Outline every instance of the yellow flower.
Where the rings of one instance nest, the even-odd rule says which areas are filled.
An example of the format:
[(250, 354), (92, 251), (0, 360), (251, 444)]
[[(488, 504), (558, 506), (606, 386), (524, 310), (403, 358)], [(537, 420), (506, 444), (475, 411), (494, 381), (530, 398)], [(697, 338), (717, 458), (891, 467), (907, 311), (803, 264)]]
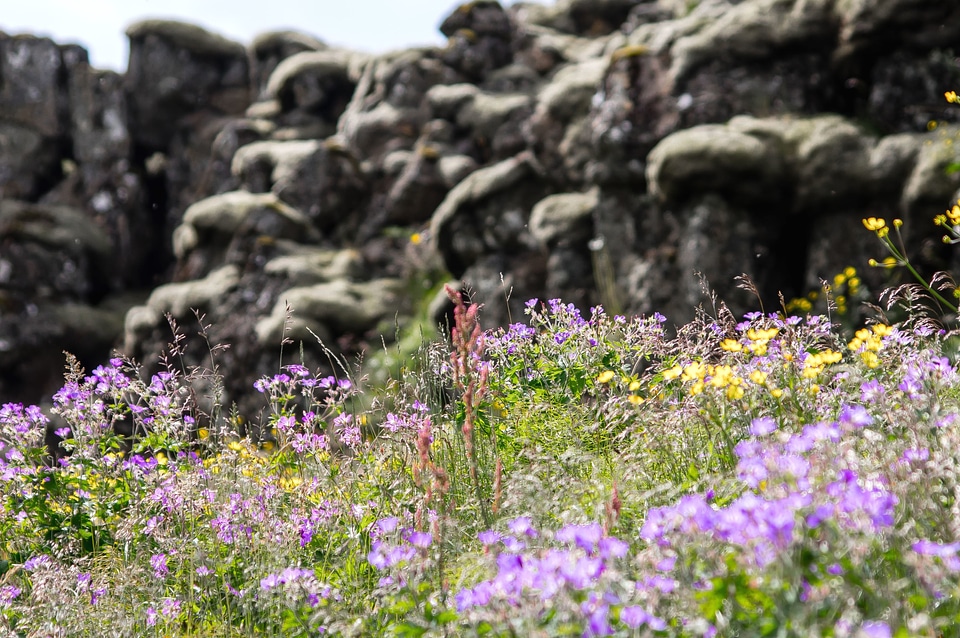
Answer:
[(630, 383), (628, 387), (629, 391), (634, 392), (639, 389), (641, 385), (640, 381), (635, 380)]
[(843, 272), (843, 274), (848, 278), (852, 278), (856, 276), (857, 272), (855, 268), (851, 266), (847, 266)]
[(778, 388), (774, 388), (770, 390), (771, 395), (775, 398), (781, 398), (783, 395), (783, 390)]
[(422, 235), (419, 233), (413, 233), (410, 237), (410, 242), (415, 245), (419, 245), (422, 241)]
[(862, 220), (863, 225), (865, 226), (867, 230), (874, 231), (879, 231), (886, 227), (885, 219), (881, 218), (869, 217)]
[(614, 371), (609, 370), (605, 370), (598, 375), (596, 379), (597, 382), (603, 384), (609, 383), (615, 375)]
[(637, 395), (633, 394), (632, 394), (628, 396), (628, 400), (631, 404), (638, 405), (643, 402), (643, 398)]
[(737, 340), (728, 338), (722, 341), (720, 345), (723, 350), (730, 352), (739, 352), (742, 350), (742, 346)]
[(204, 439), (208, 438), (209, 434), (209, 430), (205, 428), (200, 428), (198, 431), (198, 436), (200, 439)]
[(683, 371), (683, 367), (678, 364), (667, 370), (663, 371), (663, 378), (666, 382), (680, 377)]
[(750, 375), (750, 380), (754, 383), (758, 385), (764, 385), (768, 376), (768, 373), (760, 370), (754, 370)]
[(879, 366), (880, 362), (878, 355), (874, 352), (870, 351), (865, 351), (860, 355), (864, 363), (868, 368), (873, 369)]
[(698, 379), (701, 380), (707, 375), (707, 367), (701, 362), (693, 362), (685, 367), (681, 376), (682, 380), (687, 381)]
[(881, 337), (891, 335), (893, 332), (893, 327), (889, 325), (885, 324), (874, 324), (872, 327), (873, 332), (877, 335)]
[(955, 91), (947, 91), (944, 95), (946, 99), (949, 103), (956, 103), (960, 104), (960, 98)]
[(753, 341), (767, 341), (777, 336), (779, 332), (778, 328), (760, 329), (754, 329), (752, 328), (747, 331), (747, 337)]
[(730, 384), (726, 389), (726, 395), (727, 399), (732, 400), (736, 400), (741, 398), (744, 396), (744, 392), (743, 388), (738, 385)]
[(952, 225), (956, 225), (960, 224), (960, 205), (955, 204), (952, 208), (947, 210), (945, 215), (949, 220)]
[(927, 131), (931, 131), (935, 130), (938, 126), (938, 122), (934, 120), (930, 120), (927, 124)]
[(835, 275), (833, 279), (833, 283), (834, 287), (839, 287), (846, 283), (847, 279), (846, 275), (842, 273)]
[(266, 440), (268, 441), (263, 441), (260, 445), (261, 449), (268, 452), (273, 450), (275, 446), (274, 442), (272, 441)]

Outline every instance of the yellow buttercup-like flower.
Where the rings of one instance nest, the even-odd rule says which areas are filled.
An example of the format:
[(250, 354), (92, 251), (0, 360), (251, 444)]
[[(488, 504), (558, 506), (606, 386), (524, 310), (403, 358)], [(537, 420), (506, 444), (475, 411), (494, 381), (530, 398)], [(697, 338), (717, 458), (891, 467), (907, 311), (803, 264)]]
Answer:
[(960, 96), (954, 91), (947, 91), (944, 95), (947, 101), (951, 103), (955, 103), (960, 104)]
[(879, 231), (886, 227), (886, 221), (882, 218), (869, 217), (862, 220), (863, 225), (865, 226), (867, 230), (874, 231)]

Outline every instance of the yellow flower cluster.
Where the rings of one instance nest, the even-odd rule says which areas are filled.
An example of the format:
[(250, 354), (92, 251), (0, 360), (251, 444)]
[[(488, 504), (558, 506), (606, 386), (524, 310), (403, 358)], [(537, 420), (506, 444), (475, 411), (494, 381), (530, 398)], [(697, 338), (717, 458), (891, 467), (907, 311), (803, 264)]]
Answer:
[(815, 379), (823, 372), (826, 366), (838, 363), (842, 360), (842, 354), (829, 349), (822, 352), (810, 354), (804, 359), (802, 374), (803, 377), (809, 379)]
[(732, 367), (728, 365), (710, 365), (695, 361), (684, 366), (676, 365), (663, 372), (664, 381), (668, 381), (679, 378), (683, 381), (692, 383), (689, 390), (690, 395), (694, 396), (703, 393), (706, 388), (711, 387), (719, 390), (723, 390), (727, 398), (732, 400), (742, 398), (744, 394), (744, 379), (736, 375)]
[[(889, 228), (883, 218), (870, 217), (862, 219), (862, 222), (866, 229), (875, 232), (878, 237), (882, 239), (888, 236), (889, 232)], [(895, 229), (899, 229), (903, 225), (903, 221), (899, 218), (893, 220), (892, 224)]]
[(947, 102), (953, 103), (960, 104), (960, 98), (955, 91), (949, 91), (944, 94)]
[(721, 349), (728, 352), (749, 352), (755, 356), (764, 356), (767, 351), (767, 347), (771, 339), (775, 338), (779, 333), (779, 329), (775, 328), (761, 329), (750, 328), (747, 332), (748, 343), (744, 344), (735, 339), (729, 338), (723, 340), (720, 345)]
[(951, 209), (946, 210), (945, 214), (938, 215), (934, 219), (934, 223), (939, 226), (944, 226), (948, 224), (951, 226), (955, 226), (960, 225), (960, 199), (957, 204), (953, 205)]
[[(645, 400), (636, 393), (642, 385), (640, 381), (623, 375), (621, 382), (626, 385), (630, 393), (627, 398), (630, 403), (637, 406)], [(614, 380), (616, 373), (611, 370), (605, 370), (596, 377), (596, 382), (600, 384), (607, 384)]]
[(853, 340), (848, 343), (848, 347), (851, 351), (858, 352), (862, 360), (867, 367), (872, 369), (878, 367), (880, 363), (879, 356), (876, 354), (882, 349), (882, 338), (892, 333), (893, 329), (891, 326), (884, 324), (875, 324), (870, 328), (864, 328), (857, 331)]

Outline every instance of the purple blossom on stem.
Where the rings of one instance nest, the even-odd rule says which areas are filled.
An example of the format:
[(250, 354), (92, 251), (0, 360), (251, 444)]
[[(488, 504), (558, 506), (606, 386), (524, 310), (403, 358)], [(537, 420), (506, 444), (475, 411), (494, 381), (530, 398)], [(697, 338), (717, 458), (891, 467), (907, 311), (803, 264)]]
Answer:
[(754, 436), (765, 436), (777, 430), (778, 426), (775, 420), (769, 417), (760, 417), (752, 420), (749, 429), (750, 434)]

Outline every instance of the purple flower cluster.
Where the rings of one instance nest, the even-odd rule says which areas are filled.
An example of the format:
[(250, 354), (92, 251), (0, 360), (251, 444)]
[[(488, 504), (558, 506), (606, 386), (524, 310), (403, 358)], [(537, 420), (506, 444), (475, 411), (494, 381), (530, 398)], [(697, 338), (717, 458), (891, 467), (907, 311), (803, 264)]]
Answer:
[[(427, 532), (418, 531), (408, 528), (399, 528), (399, 518), (391, 517), (379, 520), (371, 530), (372, 548), (367, 557), (368, 562), (377, 569), (382, 571), (411, 561), (419, 553), (429, 549), (433, 541), (432, 535)], [(399, 529), (399, 543), (390, 542), (389, 538), (396, 536)]]
[(586, 636), (612, 635), (617, 616), (613, 610), (619, 608), (619, 621), (632, 629), (646, 625), (655, 630), (666, 629), (666, 622), (637, 605), (627, 604), (609, 588), (603, 576), (616, 573), (616, 563), (626, 556), (630, 546), (619, 539), (605, 535), (601, 526), (596, 523), (567, 525), (556, 532), (552, 539), (562, 547), (549, 547), (538, 550), (527, 550), (527, 542), (540, 536), (526, 517), (510, 521), (509, 527), (513, 534), (504, 534), (491, 530), (479, 534), (480, 541), (496, 556), (496, 576), (455, 594), (455, 602), (459, 613), (486, 608), (518, 607), (530, 603), (548, 609), (558, 598), (578, 592), (586, 599), (578, 606)]
[[(807, 532), (830, 522), (846, 530), (874, 534), (893, 525), (897, 497), (878, 480), (862, 478), (852, 469), (836, 465), (834, 456), (828, 453), (841, 439), (843, 432), (852, 432), (871, 423), (873, 418), (860, 406), (843, 406), (838, 422), (823, 422), (807, 426), (781, 443), (769, 440), (747, 439), (736, 445), (738, 476), (750, 490), (723, 507), (713, 507), (706, 495), (685, 495), (675, 506), (650, 509), (640, 533), (641, 538), (663, 549), (674, 550), (682, 548), (692, 535), (699, 535), (720, 543), (739, 547), (748, 551), (747, 560), (755, 568), (763, 569), (781, 557), (789, 557), (790, 550)], [(761, 419), (753, 422), (751, 430), (763, 435), (770, 434), (774, 425)]]
[(413, 402), (410, 412), (400, 414), (388, 413), (382, 425), (383, 428), (391, 432), (409, 431), (418, 432), (425, 424), (429, 428), (430, 424), (429, 407), (417, 400)]

